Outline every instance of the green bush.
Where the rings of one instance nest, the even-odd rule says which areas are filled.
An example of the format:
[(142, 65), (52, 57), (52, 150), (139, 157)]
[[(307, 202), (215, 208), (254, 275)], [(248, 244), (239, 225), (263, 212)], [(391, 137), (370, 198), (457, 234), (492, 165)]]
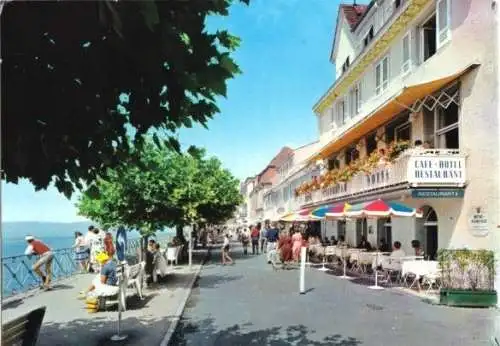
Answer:
[(440, 267), (442, 271), (442, 278), (443, 288), (454, 289), (469, 289), (474, 291), (479, 290), (493, 290), (494, 284), (495, 265), (494, 252), (489, 250), (447, 249), (440, 249), (438, 252), (438, 259)]

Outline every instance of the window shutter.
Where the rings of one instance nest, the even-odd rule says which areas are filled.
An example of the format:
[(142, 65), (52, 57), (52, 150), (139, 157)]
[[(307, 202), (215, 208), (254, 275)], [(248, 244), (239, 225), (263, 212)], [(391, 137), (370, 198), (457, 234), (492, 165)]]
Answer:
[(402, 44), (402, 64), (401, 68), (403, 74), (408, 72), (411, 68), (411, 47), (412, 43), (411, 36), (411, 31), (410, 31), (403, 37)]
[(450, 35), (450, 0), (438, 0), (436, 10), (437, 18), (437, 33), (436, 31), (437, 39), (438, 48), (443, 44), (449, 39)]

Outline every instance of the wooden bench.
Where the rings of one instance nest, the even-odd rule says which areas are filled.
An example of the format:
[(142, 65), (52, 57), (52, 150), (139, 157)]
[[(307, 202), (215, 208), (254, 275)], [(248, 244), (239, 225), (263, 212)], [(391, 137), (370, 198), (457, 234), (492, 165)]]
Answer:
[(41, 307), (6, 323), (2, 327), (2, 346), (35, 346), (37, 342), (43, 319), (46, 311), (46, 307)]

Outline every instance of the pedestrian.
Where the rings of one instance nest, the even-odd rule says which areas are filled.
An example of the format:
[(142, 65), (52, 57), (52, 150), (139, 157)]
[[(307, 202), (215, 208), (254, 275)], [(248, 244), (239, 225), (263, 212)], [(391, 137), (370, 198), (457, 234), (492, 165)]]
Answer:
[(241, 232), (241, 240), (243, 248), (243, 252), (245, 256), (246, 255), (248, 254), (248, 248), (250, 240), (250, 236), (248, 231), (249, 230), (245, 229)]
[(104, 252), (104, 239), (100, 235), (100, 230), (97, 228), (92, 228), (91, 232), (92, 236), (89, 237), (90, 257), (90, 263), (92, 271), (96, 273), (100, 272), (100, 263), (98, 262), (96, 257), (98, 253)]
[(292, 249), (293, 253), (293, 257), (294, 261), (298, 262), (299, 260), (301, 248), (303, 244), (303, 238), (301, 232), (297, 230), (293, 235), (292, 238), (293, 245)]
[[(46, 244), (30, 235), (29, 235), (25, 237), (25, 239), (28, 245), (25, 251), (25, 255), (34, 255), (39, 256), (38, 260), (35, 263), (32, 268), (35, 273), (41, 278), (42, 282), (41, 288), (43, 288), (47, 290), (50, 289), (50, 285), (52, 274), (52, 263), (54, 255), (51, 250)], [(45, 266), (45, 274), (41, 269), (42, 266)]]
[(105, 234), (104, 241), (104, 245), (105, 251), (111, 259), (114, 255), (116, 251), (115, 250), (115, 246), (114, 246), (112, 234), (110, 232), (106, 232)]
[(75, 261), (79, 264), (81, 272), (83, 273), (87, 271), (88, 267), (89, 252), (88, 249), (87, 244), (84, 237), (81, 232), (76, 231), (78, 232), (75, 232), (75, 241), (73, 246), (74, 252), (75, 250), (74, 257)]
[(267, 231), (269, 228), (269, 224), (267, 221), (264, 226), (261, 230), (260, 233), (260, 247), (261, 253), (265, 253), (266, 251), (266, 245), (267, 247), (266, 241)]
[(277, 223), (273, 222), (270, 229), (268, 230), (266, 235), (267, 241), (267, 261), (270, 265), (271, 263), (272, 256), (276, 251), (276, 243), (278, 240), (279, 236), (279, 232), (277, 228)]
[(227, 260), (228, 263), (229, 261), (229, 264), (233, 264), (234, 262), (230, 256), (229, 254), (230, 248), (230, 244), (229, 235), (227, 234), (224, 235), (224, 240), (222, 250), (222, 264), (225, 265)]
[(259, 252), (259, 243), (260, 229), (260, 225), (259, 223), (256, 227), (250, 228), (252, 229), (251, 234), (252, 249), (252, 253), (253, 255), (257, 254), (258, 256)]

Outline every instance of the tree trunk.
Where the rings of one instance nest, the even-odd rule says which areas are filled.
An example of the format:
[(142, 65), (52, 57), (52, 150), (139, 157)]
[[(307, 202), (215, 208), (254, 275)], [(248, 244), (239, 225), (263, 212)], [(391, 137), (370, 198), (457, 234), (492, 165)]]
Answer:
[(186, 243), (186, 240), (184, 236), (184, 229), (183, 231), (184, 226), (182, 225), (177, 225), (176, 228), (176, 236), (181, 243), (184, 244)]
[(146, 253), (148, 244), (149, 236), (147, 235), (143, 236), (141, 236), (141, 248), (139, 262), (141, 262), (146, 260)]

